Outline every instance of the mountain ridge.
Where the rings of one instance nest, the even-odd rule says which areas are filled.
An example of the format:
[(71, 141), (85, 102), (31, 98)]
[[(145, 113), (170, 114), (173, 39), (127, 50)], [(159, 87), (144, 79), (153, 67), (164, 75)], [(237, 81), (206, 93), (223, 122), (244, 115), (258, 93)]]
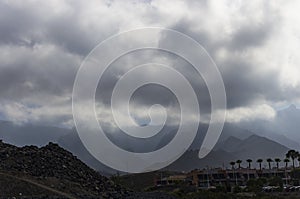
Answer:
[[(239, 159), (243, 160), (243, 166), (247, 166), (246, 159), (253, 159), (254, 161), (259, 158), (267, 159), (268, 158), (283, 158), (289, 149), (286, 147), (265, 137), (263, 137), (256, 135), (252, 135), (247, 138), (243, 140), (241, 140), (232, 136), (228, 138), (228, 142), (225, 141), (219, 144), (218, 148), (212, 150), (205, 158), (201, 159), (198, 158), (198, 150), (190, 150), (188, 151), (176, 161), (166, 168), (169, 169), (179, 171), (188, 171), (197, 168), (199, 169), (208, 167), (229, 167), (230, 161), (235, 161)], [(235, 141), (240, 141), (233, 146), (228, 149), (228, 145), (234, 140)], [(223, 148), (222, 144), (226, 145)]]
[[(281, 156), (284, 151), (289, 148), (282, 145), (272, 144), (269, 142), (270, 138), (263, 139), (260, 135), (258, 139), (249, 140), (243, 143), (243, 140), (249, 139), (256, 134), (248, 130), (245, 130), (232, 124), (225, 123), (222, 133), (218, 142), (214, 148), (213, 153), (201, 162), (198, 162), (198, 156), (195, 155), (193, 164), (197, 164), (198, 167), (202, 167), (206, 165), (219, 166), (229, 163), (227, 159), (243, 158), (243, 155), (251, 158), (260, 157), (275, 156), (277, 152), (276, 153), (270, 149), (266, 153), (263, 147), (259, 148), (255, 147), (251, 148), (255, 143), (261, 145), (266, 142), (272, 145), (275, 149), (279, 148), (278, 156)], [(65, 149), (69, 150), (81, 160), (91, 167), (101, 172), (106, 175), (114, 174), (116, 171), (106, 166), (93, 157), (87, 150), (82, 143), (75, 129), (67, 129), (60, 137), (55, 133), (56, 139), (53, 137), (52, 141), (57, 143)], [(200, 124), (199, 130), (197, 135), (189, 150), (197, 150), (202, 142), (204, 134), (208, 127), (208, 124)], [(28, 126), (22, 130), (22, 128), (18, 125), (17, 131), (11, 135), (8, 140), (7, 139), (7, 133), (3, 132), (3, 128), (1, 128), (1, 121), (0, 123), (0, 140), (1, 138), (8, 142), (13, 144), (20, 143), (13, 140), (14, 136), (16, 136), (20, 133), (27, 134)], [(30, 134), (40, 135), (40, 133), (36, 131)], [(12, 126), (12, 122), (4, 122), (8, 125)], [(47, 126), (45, 132), (51, 133), (50, 132)], [(42, 144), (42, 142), (38, 142), (34, 145)], [(36, 130), (43, 128), (40, 125)], [(183, 154), (187, 157), (191, 155)], [(52, 128), (55, 130), (58, 128)], [(46, 142), (45, 138), (43, 142)], [(25, 144), (25, 140), (22, 144)], [(252, 144), (248, 142), (253, 142)], [(239, 151), (236, 149), (239, 148)]]

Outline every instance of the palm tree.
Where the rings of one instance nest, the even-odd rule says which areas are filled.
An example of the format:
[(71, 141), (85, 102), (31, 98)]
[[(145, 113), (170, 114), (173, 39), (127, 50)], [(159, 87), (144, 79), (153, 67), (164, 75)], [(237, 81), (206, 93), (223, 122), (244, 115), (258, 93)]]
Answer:
[(299, 157), (299, 152), (294, 150), (289, 150), (286, 155), (286, 158), (292, 159), (293, 168), (295, 168), (295, 159)]
[(260, 170), (262, 170), (262, 166), (261, 165), (263, 161), (263, 159), (259, 159), (258, 158), (257, 163), (259, 163)]
[(280, 160), (282, 159), (278, 158), (273, 159), (275, 160), (277, 167), (278, 170), (279, 168), (279, 163), (282, 161)]
[(237, 160), (236, 162), (238, 165), (239, 170), (241, 168), (240, 164), (241, 166), (242, 160)]
[(271, 168), (271, 162), (272, 162), (274, 161), (270, 158), (269, 157), (266, 161), (268, 162), (269, 168), (270, 170)]
[(232, 170), (234, 170), (234, 168), (235, 162), (233, 161), (231, 162), (230, 163), (231, 167), (232, 165)]
[(290, 163), (290, 159), (286, 158), (284, 160), (285, 164), (285, 168), (289, 167), (288, 166), (289, 161)]
[(251, 169), (251, 167), (252, 159), (248, 159), (246, 160), (248, 163), (248, 168)]

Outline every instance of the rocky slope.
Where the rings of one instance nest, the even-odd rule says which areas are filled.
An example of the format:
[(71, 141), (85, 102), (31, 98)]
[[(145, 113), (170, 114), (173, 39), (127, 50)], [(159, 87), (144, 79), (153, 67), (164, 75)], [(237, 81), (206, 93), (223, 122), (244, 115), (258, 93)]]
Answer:
[[(123, 188), (119, 185), (115, 184), (110, 180), (89, 167), (74, 156), (69, 152), (65, 150), (56, 144), (50, 143), (43, 147), (30, 146), (18, 147), (4, 143), (0, 140), (0, 198), (8, 198), (12, 197), (27, 198), (141, 198), (153, 198), (151, 194), (138, 193), (134, 193)], [(162, 195), (161, 198), (170, 198), (170, 197)]]
[(69, 152), (63, 149), (56, 144), (50, 143), (43, 147), (39, 148), (35, 146), (16, 147), (11, 145), (0, 142), (0, 170), (4, 173), (13, 176), (17, 175), (28, 179), (28, 178), (40, 184), (48, 185), (56, 190), (68, 193), (76, 197), (91, 196), (114, 197), (125, 196), (128, 192), (119, 186), (114, 184), (107, 178), (90, 168), (79, 160)]

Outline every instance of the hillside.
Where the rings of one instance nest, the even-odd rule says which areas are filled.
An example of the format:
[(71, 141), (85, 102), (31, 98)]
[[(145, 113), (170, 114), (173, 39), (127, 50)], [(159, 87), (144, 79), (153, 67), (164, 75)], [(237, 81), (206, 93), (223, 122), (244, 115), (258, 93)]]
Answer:
[[(1, 173), (6, 174), (7, 177), (16, 176), (21, 179), (26, 179), (42, 185), (48, 186), (63, 193), (69, 194), (75, 197), (81, 197), (85, 196), (90, 197), (102, 196), (105, 197), (111, 196), (114, 194), (120, 196), (127, 192), (119, 186), (115, 185), (108, 179), (87, 166), (69, 152), (63, 149), (56, 144), (50, 143), (45, 146), (40, 148), (33, 146), (18, 147), (0, 142), (0, 167)], [(0, 191), (1, 194), (5, 191)]]
[[(62, 148), (58, 144), (50, 143), (43, 147), (30, 146), (18, 147), (0, 141), (0, 198), (20, 197), (25, 198), (111, 198), (124, 198), (133, 199), (142, 197), (150, 199), (157, 196), (164, 198), (173, 198), (161, 193), (135, 193), (126, 189), (107, 178), (101, 175), (96, 171), (90, 168), (70, 153)], [(146, 197), (149, 194), (152, 196)]]

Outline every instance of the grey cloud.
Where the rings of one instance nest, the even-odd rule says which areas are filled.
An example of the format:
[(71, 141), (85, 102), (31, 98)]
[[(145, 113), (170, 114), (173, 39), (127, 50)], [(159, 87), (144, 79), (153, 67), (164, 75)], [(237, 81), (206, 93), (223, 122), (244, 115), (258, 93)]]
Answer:
[(261, 22), (257, 24), (250, 22), (235, 28), (232, 34), (228, 35), (222, 39), (222, 35), (227, 33), (220, 32), (221, 37), (214, 38), (215, 35), (210, 35), (210, 33), (205, 30), (195, 31), (194, 22), (189, 19), (183, 19), (176, 23), (171, 28), (182, 32), (190, 36), (196, 40), (205, 48), (215, 61), (222, 75), (226, 89), (228, 104), (228, 108), (233, 108), (247, 106), (251, 105), (263, 99), (273, 102), (282, 101), (291, 101), (299, 99), (299, 93), (296, 88), (282, 88), (280, 80), (281, 70), (268, 70), (267, 72), (263, 72), (264, 65), (259, 65), (253, 60), (249, 60), (244, 56), (238, 56), (226, 57), (225, 60), (218, 60), (218, 51), (223, 48), (233, 54), (242, 55), (248, 51), (256, 48), (258, 49), (262, 47), (271, 39), (274, 34), (277, 34), (281, 21), (279, 14), (275, 11), (265, 8), (262, 20)]
[[(35, 94), (56, 95), (64, 95), (65, 92), (70, 93), (78, 65), (75, 60), (71, 60), (73, 57), (66, 58), (62, 57), (66, 54), (59, 54), (59, 51), (48, 55), (40, 63), (40, 54), (34, 54), (29, 57), (14, 61), (11, 64), (1, 67), (0, 80), (0, 93), (2, 94), (0, 98), (13, 99), (15, 100), (24, 98), (25, 97), (29, 97)], [(11, 56), (14, 57), (15, 54), (12, 52)]]
[(25, 36), (30, 35), (35, 33), (31, 32), (35, 25), (36, 21), (36, 19), (30, 10), (20, 8), (11, 6), (2, 1), (0, 4), (0, 42), (6, 44), (14, 43), (15, 44), (21, 44), (24, 37)]
[[(210, 101), (208, 91), (202, 78), (193, 67), (185, 60), (170, 53), (159, 50), (142, 50), (130, 53), (120, 58), (113, 63), (106, 72), (102, 79), (100, 80), (97, 91), (97, 99), (106, 104), (110, 104), (111, 95), (115, 84), (118, 80), (118, 77), (122, 75), (126, 72), (131, 68), (140, 64), (152, 62), (157, 62), (162, 64), (171, 65), (182, 74), (185, 76), (192, 86), (194, 88), (195, 92), (199, 99), (199, 103), (204, 113), (210, 110)], [(176, 96), (169, 95), (167, 90), (162, 87), (148, 86), (147, 88), (145, 87), (135, 94), (132, 98), (136, 103), (141, 104), (152, 104), (156, 101), (159, 101), (161, 105), (167, 106), (177, 104), (174, 100)], [(146, 78), (151, 74), (145, 73), (140, 75)]]
[(274, 32), (275, 24), (271, 23), (261, 23), (263, 24), (255, 25), (245, 25), (244, 27), (240, 27), (240, 30), (239, 30), (233, 34), (232, 39), (229, 43), (229, 49), (234, 50), (241, 51), (246, 49), (250, 47), (260, 46), (264, 44), (272, 34)]
[[(29, 4), (22, 6), (10, 5), (4, 2), (0, 2), (0, 49), (12, 48), (6, 59), (10, 61), (1, 60), (0, 69), (0, 101), (16, 101), (24, 104), (30, 101), (44, 106), (60, 97), (71, 98), (72, 86), (80, 63), (93, 47), (113, 33), (117, 33), (125, 27), (131, 27), (132, 21), (115, 16), (100, 15), (82, 17), (84, 2), (76, 1), (72, 2), (64, 2), (68, 7), (67, 12), (58, 14), (50, 9), (46, 10), (46, 4), (40, 7)], [(167, 23), (168, 27), (182, 32), (190, 36), (202, 44), (216, 62), (223, 77), (227, 93), (229, 108), (248, 106), (262, 99), (273, 102), (282, 101), (292, 101), (300, 96), (299, 86), (294, 87), (282, 88), (280, 84), (280, 71), (275, 69), (262, 72), (261, 68), (266, 67), (256, 65), (257, 63), (240, 55), (254, 49), (263, 47), (273, 36), (281, 25), (280, 17), (274, 10), (266, 8), (270, 5), (266, 3), (263, 9), (262, 23), (241, 24), (235, 27), (231, 23), (232, 33), (223, 38), (221, 31), (219, 37), (213, 34), (202, 25), (201, 12), (199, 19), (192, 17), (182, 17), (171, 23)], [(200, 103), (200, 109), (206, 113), (210, 111), (210, 101), (207, 89), (203, 80), (188, 64), (172, 55), (167, 55), (161, 52), (138, 52), (126, 58), (122, 58), (114, 63), (106, 73), (107, 75), (101, 80), (98, 89), (102, 91), (97, 94), (97, 98), (106, 105), (110, 103), (110, 97), (112, 89), (119, 76), (132, 66), (153, 59), (166, 58), (177, 69), (189, 79), (198, 96)], [(172, 95), (165, 95), (165, 90), (152, 87), (142, 88), (134, 97), (136, 102), (140, 105), (158, 101), (166, 105), (176, 103)], [(147, 2), (146, 12), (140, 16), (136, 16), (137, 23), (146, 25), (159, 24), (166, 18), (165, 14), (151, 6), (151, 2)], [(210, 20), (209, 9), (211, 9), (209, 1), (187, 1), (188, 8), (200, 8), (208, 10), (205, 20)], [(239, 56), (229, 56), (222, 60), (217, 59), (220, 48), (231, 53), (235, 53)], [(93, 23), (89, 24), (89, 17), (99, 19), (104, 18), (99, 24)], [(54, 123), (64, 119), (59, 116), (55, 119), (51, 117)], [(64, 102), (66, 107), (71, 107), (70, 102)], [(114, 1), (106, 7), (113, 8)], [(113, 18), (115, 21), (104, 22)]]

